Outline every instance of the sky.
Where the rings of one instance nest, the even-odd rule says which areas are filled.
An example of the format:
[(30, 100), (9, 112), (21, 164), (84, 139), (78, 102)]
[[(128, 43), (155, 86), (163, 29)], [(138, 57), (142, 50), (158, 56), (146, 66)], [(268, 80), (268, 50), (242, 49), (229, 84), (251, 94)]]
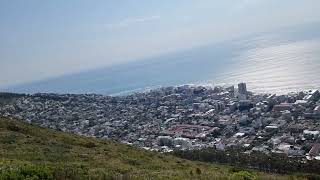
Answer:
[(137, 60), (227, 40), (258, 32), (275, 30), (279, 28), (319, 21), (320, 19), (320, 0), (229, 0), (155, 0), (65, 0), (0, 0), (0, 88), (6, 88), (10, 86), (88, 70)]

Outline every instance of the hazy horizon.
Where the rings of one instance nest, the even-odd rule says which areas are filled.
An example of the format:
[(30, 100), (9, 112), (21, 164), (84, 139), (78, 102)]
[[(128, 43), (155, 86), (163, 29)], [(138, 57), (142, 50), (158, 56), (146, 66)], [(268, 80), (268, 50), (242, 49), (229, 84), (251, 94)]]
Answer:
[(294, 0), (285, 0), (280, 2), (275, 0), (240, 0), (236, 2), (230, 0), (224, 1), (217, 0), (213, 1), (206, 0), (201, 2), (189, 1), (139, 1), (139, 3), (130, 1), (97, 1), (93, 2), (83, 1), (50, 1), (40, 2), (36, 0), (26, 1), (0, 1), (0, 22), (3, 28), (0, 29), (0, 38), (2, 42), (0, 46), (0, 88), (4, 89), (17, 85), (60, 77), (67, 74), (73, 74), (99, 68), (113, 66), (119, 64), (126, 64), (140, 59), (144, 60), (150, 57), (156, 57), (170, 53), (201, 47), (207, 44), (213, 44), (261, 32), (265, 32), (292, 26), (298, 27), (310, 23), (319, 21), (320, 14), (317, 10), (320, 2), (315, 0), (302, 1)]
[(274, 31), (259, 33), (213, 44), (166, 54), (113, 66), (102, 67), (84, 72), (71, 74), (11, 87), (6, 91), (25, 93), (35, 93), (39, 92), (56, 93), (93, 93), (113, 95), (121, 95), (166, 86), (174, 86), (188, 84), (212, 86), (219, 85), (234, 85), (240, 82), (247, 82), (249, 90), (259, 93), (274, 93), (283, 94), (288, 92), (312, 89), (316, 89), (320, 87), (320, 81), (318, 80), (320, 64), (319, 61), (320, 55), (318, 51), (320, 47), (320, 23), (313, 23), (302, 26), (285, 28)]

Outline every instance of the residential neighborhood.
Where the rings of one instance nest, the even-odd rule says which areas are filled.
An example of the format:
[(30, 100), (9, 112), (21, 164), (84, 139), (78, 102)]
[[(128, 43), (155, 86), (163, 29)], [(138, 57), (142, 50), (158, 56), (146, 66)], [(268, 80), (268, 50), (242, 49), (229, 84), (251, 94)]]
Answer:
[(176, 150), (192, 150), (210, 148), (223, 151), (229, 148), (237, 148), (247, 153), (258, 151), (266, 154), (273, 153), (285, 154), (290, 157), (303, 157), (309, 160), (320, 160), (320, 94), (318, 90), (313, 90), (291, 93), (285, 95), (267, 94), (255, 94), (247, 90), (246, 83), (241, 83), (236, 87), (211, 87), (186, 85), (174, 87), (167, 87), (124, 96), (108, 96), (93, 94), (47, 94), (41, 93), (21, 96), (1, 105), (0, 112), (1, 116), (16, 118), (39, 126), (86, 136), (91, 136), (103, 139), (109, 139), (154, 151), (169, 152)]

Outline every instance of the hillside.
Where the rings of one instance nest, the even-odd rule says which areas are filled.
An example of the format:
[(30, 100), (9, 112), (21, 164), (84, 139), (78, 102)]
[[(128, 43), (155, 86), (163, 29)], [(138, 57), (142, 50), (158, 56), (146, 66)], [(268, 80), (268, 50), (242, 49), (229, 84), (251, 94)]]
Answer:
[[(31, 179), (130, 179), (228, 179), (233, 178), (238, 179), (242, 176), (250, 177), (260, 179), (288, 179), (288, 176), (273, 175), (257, 172), (240, 171), (228, 166), (216, 165), (190, 161), (171, 156), (139, 149), (129, 146), (116, 143), (110, 141), (106, 141), (59, 132), (48, 129), (37, 127), (14, 120), (9, 120), (5, 118), (0, 118), (0, 179), (24, 179), (28, 177)], [(291, 176), (290, 178), (296, 179), (296, 177)]]

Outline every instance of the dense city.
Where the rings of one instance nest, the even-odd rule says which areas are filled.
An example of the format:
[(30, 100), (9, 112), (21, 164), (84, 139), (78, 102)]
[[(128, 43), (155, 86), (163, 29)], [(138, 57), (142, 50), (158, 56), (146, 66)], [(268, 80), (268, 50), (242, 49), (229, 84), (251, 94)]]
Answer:
[(284, 154), (290, 157), (302, 157), (308, 160), (320, 160), (320, 94), (318, 90), (312, 90), (281, 95), (271, 94), (255, 94), (247, 90), (246, 83), (239, 83), (237, 87), (210, 87), (185, 85), (176, 87), (167, 87), (125, 96), (108, 96), (92, 94), (47, 94), (41, 93), (30, 95), (22, 95), (4, 103), (0, 104), (0, 115), (19, 119), (39, 126), (82, 135), (114, 140), (153, 151), (168, 152), (179, 150), (193, 150), (211, 148), (222, 151), (232, 148), (241, 148), (245, 153), (260, 152), (267, 154), (274, 153)]

